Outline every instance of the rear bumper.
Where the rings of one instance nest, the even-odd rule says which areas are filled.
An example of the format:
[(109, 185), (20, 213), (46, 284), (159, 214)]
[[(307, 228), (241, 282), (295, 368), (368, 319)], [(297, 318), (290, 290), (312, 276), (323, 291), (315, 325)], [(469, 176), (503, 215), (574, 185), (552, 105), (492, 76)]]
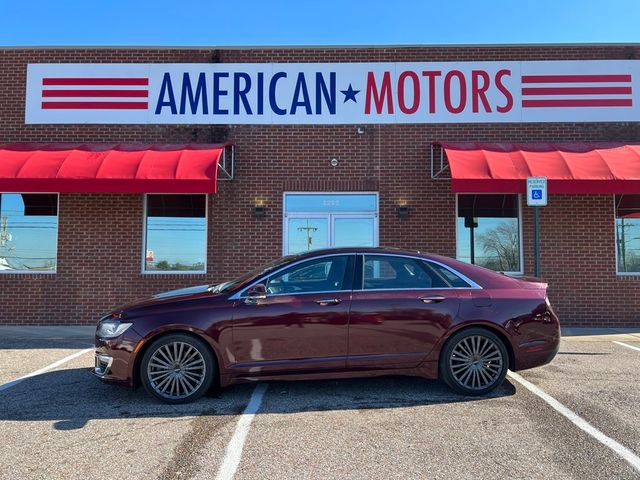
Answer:
[(521, 344), (515, 351), (515, 367), (516, 371), (528, 369), (544, 365), (552, 361), (558, 352), (560, 344), (560, 331), (557, 327), (557, 332), (549, 336)]
[(543, 350), (521, 354), (520, 355), (516, 354), (516, 371), (528, 369), (541, 366), (550, 363), (554, 358), (558, 352), (559, 348), (559, 343), (554, 346), (546, 346)]

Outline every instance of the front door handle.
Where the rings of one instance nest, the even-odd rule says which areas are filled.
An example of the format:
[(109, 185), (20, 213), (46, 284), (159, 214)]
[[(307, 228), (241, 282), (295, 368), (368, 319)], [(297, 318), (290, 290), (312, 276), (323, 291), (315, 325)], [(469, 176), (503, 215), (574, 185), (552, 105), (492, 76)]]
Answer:
[(335, 305), (341, 303), (341, 300), (336, 298), (332, 298), (334, 299), (323, 299), (317, 300), (314, 302), (322, 306)]
[(430, 295), (432, 296), (428, 296), (420, 297), (420, 300), (425, 303), (438, 303), (443, 301), (447, 298), (446, 297), (439, 295)]

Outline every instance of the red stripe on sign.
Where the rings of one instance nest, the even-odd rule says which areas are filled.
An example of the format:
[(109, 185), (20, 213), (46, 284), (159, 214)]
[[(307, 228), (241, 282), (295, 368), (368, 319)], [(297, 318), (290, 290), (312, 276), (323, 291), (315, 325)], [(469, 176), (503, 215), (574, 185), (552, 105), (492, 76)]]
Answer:
[(528, 75), (522, 76), (522, 83), (570, 83), (575, 82), (579, 83), (616, 82), (631, 82), (632, 78), (630, 74), (614, 74), (612, 75)]
[(557, 100), (522, 100), (522, 107), (628, 107), (632, 106), (632, 99), (561, 99)]
[(65, 85), (69, 86), (90, 85), (128, 86), (139, 85), (148, 85), (148, 78), (42, 78), (42, 85)]
[(632, 94), (632, 87), (547, 87), (549, 88), (543, 87), (541, 88), (522, 88), (522, 95), (576, 95), (599, 94)]
[(148, 102), (42, 102), (41, 108), (44, 109), (110, 109), (108, 110), (117, 109), (148, 109)]
[(148, 97), (148, 90), (42, 90), (42, 97)]

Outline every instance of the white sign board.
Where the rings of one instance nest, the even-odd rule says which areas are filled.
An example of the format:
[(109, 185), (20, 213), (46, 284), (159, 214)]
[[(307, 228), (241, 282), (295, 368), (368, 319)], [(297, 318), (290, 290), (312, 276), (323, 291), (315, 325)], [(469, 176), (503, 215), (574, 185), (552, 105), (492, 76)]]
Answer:
[(586, 60), (579, 61), (418, 62), (406, 63), (344, 63), (160, 64), (29, 64), (27, 72), (25, 120), (27, 124), (344, 124), (440, 123), (640, 121), (640, 60)]
[(527, 177), (527, 206), (547, 206), (547, 177)]

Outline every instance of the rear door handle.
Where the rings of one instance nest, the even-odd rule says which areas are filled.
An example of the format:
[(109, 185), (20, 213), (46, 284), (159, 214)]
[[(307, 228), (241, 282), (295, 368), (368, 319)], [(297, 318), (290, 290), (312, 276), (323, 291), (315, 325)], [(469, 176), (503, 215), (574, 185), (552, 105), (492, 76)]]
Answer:
[(428, 296), (420, 297), (420, 300), (424, 303), (438, 303), (443, 301), (447, 298), (446, 297), (439, 295), (430, 295), (432, 296)]
[(335, 305), (341, 303), (341, 300), (336, 298), (332, 298), (334, 299), (323, 299), (317, 300), (314, 302), (322, 306)]

